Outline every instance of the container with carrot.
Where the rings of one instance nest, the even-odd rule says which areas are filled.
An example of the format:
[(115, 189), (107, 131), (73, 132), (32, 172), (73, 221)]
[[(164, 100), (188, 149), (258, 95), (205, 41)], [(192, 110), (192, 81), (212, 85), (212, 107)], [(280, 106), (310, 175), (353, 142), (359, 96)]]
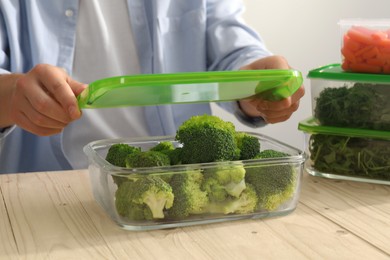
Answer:
[(342, 69), (345, 71), (361, 73), (390, 74), (390, 20), (358, 20), (343, 20), (339, 23), (341, 28), (342, 36), (341, 46), (342, 64)]

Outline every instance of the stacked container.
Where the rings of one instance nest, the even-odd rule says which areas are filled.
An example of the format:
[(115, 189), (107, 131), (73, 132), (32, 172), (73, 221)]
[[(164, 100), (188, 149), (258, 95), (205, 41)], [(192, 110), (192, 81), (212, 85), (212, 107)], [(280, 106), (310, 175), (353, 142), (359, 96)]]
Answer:
[(341, 48), (342, 60), (341, 64), (333, 64), (311, 70), (308, 75), (311, 82), (312, 106), (312, 117), (300, 122), (298, 128), (305, 133), (306, 151), (309, 157), (306, 163), (306, 169), (309, 174), (324, 177), (386, 184), (390, 184), (390, 26), (390, 20), (371, 21), (353, 20), (345, 20), (340, 22), (342, 35)]

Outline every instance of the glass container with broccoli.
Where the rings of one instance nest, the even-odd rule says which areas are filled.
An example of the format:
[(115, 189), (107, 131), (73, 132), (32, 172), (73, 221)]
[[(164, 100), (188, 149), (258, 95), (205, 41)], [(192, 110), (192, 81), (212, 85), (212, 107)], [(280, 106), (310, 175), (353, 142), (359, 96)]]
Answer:
[(237, 131), (232, 123), (211, 115), (192, 116), (178, 128), (175, 136), (165, 137), (152, 137), (141, 139), (100, 140), (87, 145), (84, 150), (89, 157), (90, 165), (89, 169), (95, 198), (118, 224), (127, 230), (145, 230), (166, 228), (247, 218), (257, 218), (289, 214), (295, 209), (299, 194), (299, 185), (305, 157), (303, 152), (268, 137), (253, 133)]

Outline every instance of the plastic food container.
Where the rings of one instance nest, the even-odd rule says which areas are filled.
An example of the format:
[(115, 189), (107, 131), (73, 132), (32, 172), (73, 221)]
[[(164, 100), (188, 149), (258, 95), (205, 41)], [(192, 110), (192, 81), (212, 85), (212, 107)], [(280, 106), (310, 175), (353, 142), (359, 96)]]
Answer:
[(348, 180), (390, 185), (390, 132), (386, 131), (379, 131), (350, 128), (341, 128), (337, 127), (321, 126), (317, 124), (315, 119), (311, 117), (299, 123), (298, 129), (304, 132), (306, 145), (305, 150), (308, 156), (306, 163), (306, 170), (310, 175), (335, 179)]
[(355, 19), (346, 19), (339, 22), (341, 33), (341, 44), (342, 68), (347, 71), (362, 73), (375, 73), (390, 74), (390, 19), (373, 20)]
[[(89, 163), (89, 172), (94, 196), (96, 200), (113, 220), (124, 229), (136, 231), (145, 230), (161, 229), (244, 219), (254, 219), (286, 215), (295, 210), (297, 205), (300, 191), (301, 179), (305, 157), (305, 153), (301, 151), (263, 135), (249, 133), (258, 138), (262, 150), (271, 149), (286, 153), (285, 157), (266, 159), (257, 159), (214, 163), (192, 164), (169, 166), (130, 169), (115, 166), (109, 163), (104, 159), (112, 144), (124, 143), (141, 148), (146, 151), (160, 142), (165, 141), (171, 142), (176, 146), (178, 145), (173, 137), (150, 137), (143, 139), (122, 139), (100, 140), (92, 142), (84, 147), (84, 151), (88, 157)], [(133, 218), (132, 213), (139, 209), (118, 199), (119, 194), (125, 194), (130, 191), (126, 189), (125, 183), (140, 181), (158, 177), (165, 181), (169, 185), (173, 187), (175, 183), (172, 179), (190, 176), (197, 176), (195, 183), (200, 183), (205, 180), (206, 173), (212, 173), (219, 168), (224, 171), (221, 175), (237, 169), (245, 171), (245, 178), (240, 182), (244, 188), (238, 198), (230, 199), (212, 203), (204, 202), (201, 212), (192, 212), (179, 217), (173, 216), (169, 209), (165, 208), (162, 216), (148, 220)], [(261, 185), (269, 181), (265, 186), (264, 195), (256, 194), (257, 198), (254, 205), (250, 195), (253, 182), (260, 180)], [(249, 204), (252, 209), (250, 213), (247, 209)], [(173, 198), (173, 205), (178, 202)], [(246, 178), (252, 176), (251, 182)], [(177, 197), (178, 200), (188, 197)], [(180, 203), (187, 203), (182, 199)], [(175, 197), (175, 189), (173, 193)]]
[(390, 131), (390, 75), (356, 73), (344, 72), (339, 64), (333, 64), (311, 70), (308, 74), (311, 83), (312, 115), (317, 119), (319, 124), (326, 126), (348, 127), (375, 130)]

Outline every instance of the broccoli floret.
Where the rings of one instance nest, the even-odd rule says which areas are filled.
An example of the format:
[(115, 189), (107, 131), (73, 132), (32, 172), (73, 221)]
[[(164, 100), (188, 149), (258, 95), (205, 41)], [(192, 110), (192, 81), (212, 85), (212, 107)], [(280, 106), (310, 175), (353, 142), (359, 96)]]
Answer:
[(245, 189), (238, 198), (229, 198), (222, 202), (211, 202), (207, 207), (206, 211), (210, 213), (220, 213), (225, 214), (236, 213), (243, 214), (250, 213), (254, 212), (257, 207), (258, 199), (255, 190), (252, 185), (248, 184)]
[(260, 144), (259, 140), (256, 137), (244, 132), (237, 132), (236, 135), (236, 140), (237, 146), (240, 151), (240, 158), (238, 159), (242, 160), (253, 159), (260, 151)]
[(150, 149), (150, 151), (156, 151), (164, 153), (168, 153), (170, 151), (175, 149), (175, 148), (172, 142), (168, 141), (162, 141), (155, 146)]
[[(293, 167), (293, 166), (285, 164), (279, 164), (277, 165), (262, 165), (254, 167), (247, 167), (245, 179), (247, 183), (252, 184), (258, 196), (259, 204), (259, 208), (273, 211), (283, 203), (292, 198), (294, 193), (297, 179), (297, 175)], [(281, 152), (270, 150), (266, 150), (259, 154), (259, 158), (274, 158), (287, 156), (287, 154)]]
[(174, 200), (172, 208), (168, 210), (168, 214), (170, 218), (178, 219), (186, 217), (192, 214), (198, 214), (203, 213), (205, 207), (208, 201), (207, 193), (201, 190), (200, 186), (202, 181), (203, 177), (202, 173), (197, 170), (195, 171), (189, 171), (181, 173), (175, 174), (171, 179), (170, 184), (172, 188), (174, 195)]
[(225, 200), (228, 196), (239, 197), (242, 191), (246, 188), (245, 179), (245, 168), (241, 165), (234, 165), (230, 166), (226, 166), (210, 169), (205, 169), (204, 174), (204, 179), (202, 183), (202, 190), (206, 191), (211, 201), (221, 201)]
[(118, 213), (131, 219), (138, 220), (143, 218), (146, 219), (160, 219), (164, 218), (164, 210), (172, 207), (174, 197), (171, 186), (160, 178), (155, 176), (146, 176), (137, 179), (135, 182), (124, 182), (117, 190), (115, 196), (115, 203)]
[[(106, 156), (106, 160), (110, 163), (116, 166), (122, 167), (126, 167), (126, 163), (125, 161), (127, 156), (131, 154), (141, 152), (141, 148), (122, 143), (118, 143), (110, 146)], [(127, 176), (122, 177), (122, 176), (114, 175), (112, 176), (114, 183), (118, 186), (119, 186), (125, 181), (127, 181)]]
[(181, 164), (181, 147), (175, 147), (172, 142), (168, 141), (165, 141), (161, 142), (149, 150), (152, 151), (156, 151), (161, 152), (165, 154), (169, 157), (171, 166), (172, 165), (176, 165)]
[(177, 165), (181, 164), (181, 159), (182, 149), (181, 147), (177, 147), (173, 150), (170, 150), (167, 154), (170, 159), (171, 166), (172, 165)]
[(126, 144), (122, 143), (118, 143), (110, 146), (106, 156), (106, 160), (110, 163), (116, 166), (123, 167), (127, 166), (126, 165), (125, 160), (128, 155), (136, 152), (140, 152), (142, 150), (138, 147), (136, 147)]
[(267, 149), (262, 151), (255, 156), (256, 159), (265, 158), (278, 158), (282, 157), (291, 156), (287, 153), (278, 151), (271, 149)]
[(170, 161), (169, 156), (165, 154), (157, 151), (141, 151), (143, 152), (133, 153), (131, 154), (126, 157), (126, 167), (129, 168), (154, 167), (157, 166), (165, 166), (170, 165)]
[(203, 163), (239, 159), (239, 150), (238, 150), (235, 138), (235, 127), (233, 123), (224, 121), (218, 117), (205, 114), (206, 115), (194, 116), (183, 123), (178, 129), (176, 133), (176, 139), (183, 145), (181, 158), (183, 164), (198, 163)]

